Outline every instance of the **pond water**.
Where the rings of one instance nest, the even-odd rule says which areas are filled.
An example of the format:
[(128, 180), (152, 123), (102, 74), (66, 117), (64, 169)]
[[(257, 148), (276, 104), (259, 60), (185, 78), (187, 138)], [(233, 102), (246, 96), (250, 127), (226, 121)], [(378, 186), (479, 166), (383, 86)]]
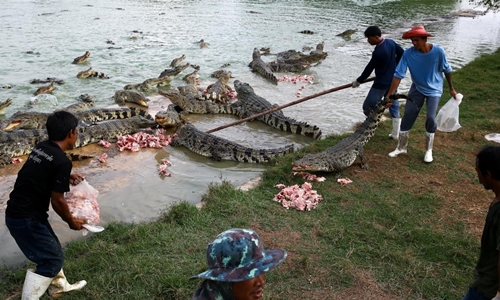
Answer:
[[(433, 36), (429, 41), (443, 46), (454, 69), (460, 68), (481, 54), (494, 52), (500, 45), (500, 16), (492, 13), (475, 17), (448, 17), (454, 11), (475, 8), (462, 1), (364, 0), (316, 1), (312, 0), (266, 1), (247, 0), (161, 1), (114, 0), (110, 1), (19, 1), (3, 0), (0, 15), (0, 87), (12, 87), (8, 89), (0, 88), (0, 101), (13, 97), (14, 103), (6, 110), (6, 116), (25, 109), (38, 85), (29, 84), (30, 79), (52, 77), (66, 80), (53, 94), (58, 102), (40, 101), (32, 110), (49, 112), (74, 103), (79, 95), (87, 93), (95, 99), (97, 108), (115, 105), (111, 97), (126, 84), (139, 83), (148, 78), (156, 77), (169, 66), (171, 60), (184, 54), (188, 63), (200, 65), (200, 84), (204, 88), (215, 81), (209, 75), (226, 63), (235, 79), (250, 83), (258, 95), (280, 105), (296, 100), (300, 86), (285, 82), (275, 86), (254, 74), (248, 68), (253, 48), (270, 47), (273, 53), (291, 49), (300, 50), (305, 46), (314, 47), (324, 40), (327, 59), (303, 73), (314, 76), (313, 84), (305, 82), (302, 97), (352, 82), (363, 70), (373, 49), (366, 41), (362, 33), (367, 26), (375, 24), (381, 27), (385, 37), (393, 39), (405, 48), (412, 45), (401, 37), (402, 33), (413, 25), (424, 25)], [(144, 150), (137, 153), (122, 153), (102, 164), (94, 160), (76, 163), (74, 171), (85, 175), (88, 181), (100, 191), (101, 220), (103, 225), (112, 221), (139, 222), (151, 220), (175, 201), (199, 202), (209, 183), (228, 180), (237, 186), (260, 174), (266, 166), (233, 162), (215, 162), (180, 148), (167, 147), (159, 150)], [(357, 89), (346, 89), (319, 97), (284, 109), (287, 116), (319, 126), (325, 136), (345, 132), (364, 118), (360, 107), (371, 84), (366, 84)], [(258, 122), (248, 122), (213, 133), (244, 145), (256, 148), (273, 148), (293, 143), (299, 148), (312, 142), (309, 138), (280, 132)], [(12, 266), (24, 259), (1, 221), (0, 226), (0, 259)], [(10, 165), (0, 170), (0, 215), (4, 214), (6, 201), (20, 165)], [(237, 120), (231, 116), (198, 116), (188, 118), (200, 129), (208, 130)], [(51, 211), (51, 222), (63, 243), (81, 236), (72, 231)], [(77, 79), (75, 74), (90, 67), (109, 75), (110, 79)], [(160, 160), (166, 157), (174, 164), (168, 170), (174, 175), (163, 179), (159, 177), (156, 168)], [(154, 93), (149, 93), (151, 114), (167, 106), (168, 101)], [(86, 51), (92, 52), (88, 62), (82, 66), (70, 63)], [(99, 155), (104, 150), (97, 146), (87, 146), (80, 151)], [(348, 29), (358, 29), (350, 38), (345, 39), (336, 35)], [(182, 75), (172, 81), (171, 87), (183, 85)], [(400, 88), (401, 93), (409, 89), (409, 81), (404, 79)], [(203, 39), (210, 45), (200, 50), (198, 42)], [(312, 35), (300, 34), (301, 30), (312, 30)], [(264, 61), (274, 60), (273, 56), (263, 56)]]

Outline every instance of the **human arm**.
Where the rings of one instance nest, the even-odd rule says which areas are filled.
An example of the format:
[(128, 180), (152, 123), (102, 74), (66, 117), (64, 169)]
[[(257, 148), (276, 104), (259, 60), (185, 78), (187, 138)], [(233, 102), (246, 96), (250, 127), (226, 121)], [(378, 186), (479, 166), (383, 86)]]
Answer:
[(452, 77), (451, 72), (447, 73), (445, 73), (446, 80), (447, 80), (450, 91), (451, 96), (456, 99), (457, 92), (455, 90), (453, 86)]
[(69, 183), (74, 186), (75, 185), (77, 185), (85, 179), (83, 175), (79, 174), (71, 174)]
[(81, 225), (85, 224), (85, 220), (73, 218), (71, 214), (63, 193), (52, 191), (51, 194), (51, 203), (54, 210), (66, 223), (68, 223), (69, 227), (74, 230), (81, 230), (82, 226)]

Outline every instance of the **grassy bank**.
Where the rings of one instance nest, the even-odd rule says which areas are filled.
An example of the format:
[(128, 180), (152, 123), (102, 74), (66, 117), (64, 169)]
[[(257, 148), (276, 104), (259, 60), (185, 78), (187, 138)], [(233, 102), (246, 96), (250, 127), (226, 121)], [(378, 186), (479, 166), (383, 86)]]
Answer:
[[(279, 183), (290, 185), (304, 183), (302, 179), (290, 177), (291, 162), (306, 153), (324, 150), (339, 141), (340, 136), (326, 138), (278, 161), (264, 171), (262, 185), (247, 192), (239, 191), (225, 181), (210, 186), (204, 198), (206, 205), (201, 211), (186, 203), (176, 205), (156, 222), (136, 225), (110, 224), (105, 231), (88, 239), (69, 243), (66, 252), (65, 272), (70, 281), (86, 279), (89, 283), (83, 290), (69, 294), (66, 299), (189, 299), (199, 281), (189, 281), (188, 277), (206, 269), (205, 245), (217, 234), (231, 227), (252, 228), (260, 234), (267, 248), (280, 247), (288, 250), (288, 258), (282, 265), (268, 273), (265, 299), (460, 299), (467, 289), (478, 254), (479, 240), (490, 195), (478, 182), (474, 169), (474, 154), (487, 143), (484, 134), (500, 131), (500, 52), (485, 55), (453, 74), (456, 90), (465, 95), (460, 110), (461, 129), (453, 133), (436, 133), (434, 163), (423, 164), (425, 140), (425, 112), (421, 113), (410, 135), (408, 154), (391, 159), (387, 155), (397, 143), (386, 138), (391, 129), (389, 121), (379, 126), (376, 136), (364, 147), (370, 169), (365, 172), (356, 164), (342, 173), (354, 182), (344, 186), (339, 185), (331, 174), (320, 174), (328, 177), (325, 182), (313, 183), (313, 188), (326, 199), (314, 210), (306, 212), (285, 209), (272, 200), (278, 189), (274, 186)], [(4, 269), (0, 287), (0, 299), (20, 297), (25, 269), (11, 271)], [(450, 98), (445, 90), (441, 106)]]

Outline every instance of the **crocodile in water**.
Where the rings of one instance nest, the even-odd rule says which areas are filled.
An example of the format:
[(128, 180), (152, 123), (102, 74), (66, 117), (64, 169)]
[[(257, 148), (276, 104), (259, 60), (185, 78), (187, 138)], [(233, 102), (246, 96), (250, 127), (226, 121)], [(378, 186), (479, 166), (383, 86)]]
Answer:
[[(235, 80), (234, 85), (236, 91), (238, 95), (238, 100), (231, 105), (240, 110), (240, 114), (243, 118), (255, 115), (274, 108), (278, 105), (273, 105), (265, 99), (255, 94), (253, 88), (247, 83), (240, 82), (239, 80)], [(299, 134), (318, 139), (321, 137), (321, 131), (318, 127), (310, 125), (304, 122), (300, 122), (291, 118), (285, 116), (281, 110), (280, 110), (258, 117), (257, 119), (273, 127), (283, 131)]]
[(392, 103), (394, 99), (403, 98), (409, 99), (406, 95), (396, 94), (382, 100), (370, 113), (363, 123), (356, 130), (351, 136), (345, 138), (335, 145), (322, 152), (313, 154), (307, 154), (302, 158), (293, 163), (293, 170), (300, 171), (311, 171), (334, 172), (338, 176), (342, 170), (352, 165), (358, 155), (361, 160), (361, 167), (367, 170), (366, 158), (363, 152), (363, 147), (374, 135), (385, 109), (387, 104)]
[[(85, 131), (79, 134), (74, 148), (82, 147), (89, 144), (98, 142), (101, 140), (106, 140), (111, 142), (115, 142), (118, 136), (135, 133), (139, 131), (143, 128), (154, 127), (158, 124), (151, 118), (147, 118), (140, 116), (137, 116), (125, 119), (111, 120), (87, 127)], [(32, 129), (30, 130), (18, 130), (10, 132), (0, 132), (0, 168), (11, 162), (11, 158), (18, 156), (26, 155), (30, 153), (32, 148), (38, 143), (49, 138), (45, 129)]]
[(270, 81), (275, 84), (277, 85), (278, 81), (270, 67), (261, 59), (261, 55), (259, 50), (256, 48), (254, 48), (252, 57), (253, 59), (249, 66), (252, 70)]
[(183, 146), (187, 148), (191, 151), (200, 155), (211, 158), (217, 161), (226, 160), (233, 160), (248, 163), (267, 163), (276, 157), (285, 155), (293, 152), (293, 144), (284, 147), (271, 149), (258, 149), (246, 147), (233, 142), (199, 130), (194, 126), (190, 124), (186, 124), (178, 127), (176, 132), (177, 136), (172, 141), (170, 145), (173, 146)]
[(90, 68), (84, 71), (79, 72), (76, 77), (82, 79), (86, 78), (95, 77), (105, 79), (109, 79), (109, 76), (101, 72), (98, 72), (94, 70), (93, 69), (91, 66)]
[(55, 86), (55, 82), (54, 81), (49, 84), (51, 85), (43, 86), (39, 88), (35, 91), (34, 95), (44, 94), (48, 94), (58, 88)]
[(202, 99), (215, 102), (222, 103), (227, 103), (231, 101), (231, 98), (226, 93), (233, 90), (227, 85), (231, 77), (231, 71), (223, 71), (218, 74), (218, 81), (213, 84), (207, 87), (207, 93), (203, 94)]
[(0, 115), (4, 115), (7, 107), (11, 105), (13, 100), (12, 98), (9, 98), (5, 101), (0, 103)]
[(210, 101), (206, 101), (190, 98), (183, 96), (178, 90), (172, 89), (167, 91), (163, 91), (159, 90), (159, 94), (163, 96), (168, 98), (173, 104), (179, 107), (183, 114), (189, 114), (187, 113), (198, 114), (229, 114), (238, 115), (241, 113), (236, 108), (231, 105), (227, 104), (214, 103)]
[(118, 90), (120, 91), (116, 91), (114, 96), (113, 97), (116, 103), (120, 105), (124, 105), (126, 102), (131, 103), (137, 104), (144, 107), (148, 107), (147, 101), (148, 102), (149, 101), (144, 94), (135, 91), (129, 90)]
[(81, 64), (87, 61), (87, 60), (90, 56), (90, 52), (88, 51), (86, 51), (85, 54), (74, 59), (72, 63), (75, 64)]

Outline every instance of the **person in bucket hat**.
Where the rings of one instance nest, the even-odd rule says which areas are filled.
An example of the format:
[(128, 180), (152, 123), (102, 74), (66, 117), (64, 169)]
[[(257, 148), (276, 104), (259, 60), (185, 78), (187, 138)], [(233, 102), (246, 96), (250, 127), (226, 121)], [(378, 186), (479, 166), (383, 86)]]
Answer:
[(265, 281), (265, 272), (278, 265), (283, 262), (287, 255), (285, 249), (265, 249), (259, 236), (256, 232), (250, 229), (245, 229), (233, 228), (221, 233), (212, 241), (208, 245), (206, 251), (206, 258), (209, 269), (197, 275), (191, 277), (190, 279), (195, 279), (200, 278), (205, 279), (199, 286), (193, 295), (192, 300), (206, 300), (210, 299), (225, 300), (236, 300), (259, 299), (262, 297), (262, 292)]
[(433, 36), (425, 30), (424, 26), (415, 26), (403, 34), (402, 39), (411, 39), (413, 46), (405, 50), (401, 59), (397, 65), (392, 83), (387, 95), (389, 96), (395, 93), (401, 81), (406, 75), (407, 69), (409, 69), (412, 81), (408, 96), (413, 102), (406, 105), (404, 115), (401, 121), (401, 126), (397, 146), (395, 150), (389, 153), (389, 157), (395, 157), (401, 154), (407, 153), (407, 149), (409, 132), (417, 118), (419, 113), (426, 101), (427, 118), (425, 123), (426, 131), (426, 151), (424, 157), (424, 162), (429, 163), (433, 161), (432, 151), (435, 132), (437, 128), (436, 117), (438, 105), (443, 92), (444, 76), (446, 78), (451, 96), (456, 99), (457, 92), (454, 89), (451, 75), (452, 69), (448, 63), (444, 49), (435, 44), (428, 43), (427, 38)]

